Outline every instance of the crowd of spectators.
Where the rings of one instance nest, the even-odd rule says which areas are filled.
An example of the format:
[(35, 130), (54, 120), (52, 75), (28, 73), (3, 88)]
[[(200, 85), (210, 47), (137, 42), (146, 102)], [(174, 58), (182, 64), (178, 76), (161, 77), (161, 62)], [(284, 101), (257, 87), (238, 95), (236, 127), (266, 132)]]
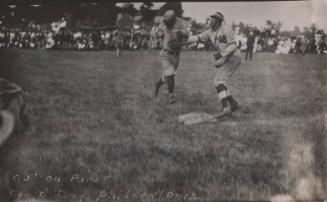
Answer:
[[(260, 51), (269, 52), (273, 52), (277, 54), (283, 54), (298, 53), (305, 54), (303, 53), (320, 54), (327, 54), (327, 46), (326, 48), (327, 41), (327, 37), (322, 30), (314, 31), (305, 35), (303, 33), (296, 35), (281, 33), (277, 30), (272, 27), (267, 26), (261, 29), (258, 29), (255, 27), (248, 26), (240, 32), (238, 27), (235, 28), (236, 37), (239, 47), (243, 51), (247, 51), (250, 46), (251, 51), (256, 52)], [(253, 33), (254, 37), (254, 41), (252, 35), (249, 33)]]
[(22, 28), (8, 28), (0, 25), (0, 48), (15, 48), (38, 49), (54, 49), (77, 50), (108, 50), (115, 49), (118, 43), (121, 49), (126, 49), (135, 50), (143, 48), (148, 48), (148, 45), (150, 34), (143, 29), (133, 30), (135, 29), (121, 30), (113, 28), (98, 30), (88, 28), (72, 29), (67, 28), (64, 18), (60, 22), (55, 22), (48, 26), (42, 26), (31, 23), (28, 27)]
[[(123, 50), (156, 49), (160, 49), (162, 45), (163, 36), (158, 29), (157, 22), (149, 32), (142, 27), (127, 29), (120, 29), (112, 27), (98, 29), (94, 29), (86, 27), (74, 28), (69, 28), (66, 18), (63, 18), (48, 25), (39, 25), (32, 21), (28, 23), (28, 26), (17, 28), (11, 28), (4, 26), (0, 19), (0, 48), (47, 49), (82, 50), (112, 50), (118, 47)], [(239, 26), (233, 26), (239, 47), (243, 51), (248, 51), (256, 52), (260, 51), (273, 52), (278, 54), (301, 53), (316, 53), (323, 54), (327, 52), (326, 43), (326, 35), (323, 33), (313, 33), (310, 38), (303, 35), (293, 36), (282, 36), (277, 29), (272, 26), (268, 26), (261, 29), (251, 26), (247, 26), (241, 30)], [(198, 43), (185, 48), (197, 50), (211, 50), (210, 44), (204, 44)]]

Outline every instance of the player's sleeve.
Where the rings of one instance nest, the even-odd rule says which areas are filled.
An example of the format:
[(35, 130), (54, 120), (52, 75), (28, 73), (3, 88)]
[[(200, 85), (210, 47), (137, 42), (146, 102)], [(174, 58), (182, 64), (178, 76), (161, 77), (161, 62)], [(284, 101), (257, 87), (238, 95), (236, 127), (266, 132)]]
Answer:
[(187, 30), (179, 30), (176, 32), (177, 40), (181, 42), (182, 41), (187, 41), (188, 37), (189, 39), (189, 34)]
[(221, 53), (222, 56), (224, 57), (231, 54), (233, 52), (237, 49), (237, 45), (234, 33), (232, 29), (230, 28), (228, 29), (227, 30), (226, 36), (227, 38), (227, 46)]
[(189, 43), (204, 42), (210, 41), (210, 30), (206, 30), (208, 31), (205, 31), (197, 35), (190, 36), (188, 39), (188, 41)]
[(174, 32), (176, 33), (177, 40), (179, 41), (183, 41), (188, 38), (189, 34), (187, 30), (187, 28), (185, 24), (180, 18), (177, 18), (176, 21), (173, 31)]
[(227, 37), (227, 42), (228, 44), (232, 43), (236, 43), (235, 35), (233, 30), (230, 28), (228, 28), (227, 31), (226, 35)]

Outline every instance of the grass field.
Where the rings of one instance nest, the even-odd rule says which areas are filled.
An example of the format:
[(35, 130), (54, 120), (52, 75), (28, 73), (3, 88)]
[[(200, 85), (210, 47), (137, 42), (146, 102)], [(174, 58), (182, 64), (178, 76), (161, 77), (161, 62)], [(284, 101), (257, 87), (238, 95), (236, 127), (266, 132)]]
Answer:
[(298, 199), (318, 199), (327, 197), (327, 86), (327, 57), (316, 55), (278, 55), (267, 53), (256, 54), (253, 61), (243, 61), (240, 69), (229, 82), (232, 92), (241, 104), (241, 109), (232, 117), (227, 117), (215, 123), (190, 126), (179, 125), (176, 121), (178, 115), (190, 112), (218, 112), (220, 108), (212, 82), (214, 71), (211, 53), (186, 51), (182, 53), (176, 84), (177, 103), (170, 105), (166, 104), (167, 92), (165, 88), (160, 92), (160, 101), (156, 102), (152, 97), (153, 85), (161, 73), (157, 52), (123, 52), (122, 57), (116, 57), (114, 52), (39, 51), (24, 50), (0, 50), (0, 75), (17, 83), (29, 92), (30, 128), (20, 131), (8, 140), (1, 150), (0, 166), (3, 192), (2, 198), (32, 197), (72, 201), (176, 201), (196, 199), (203, 200), (225, 200), (229, 199), (250, 200), (268, 200), (272, 195), (288, 193)]

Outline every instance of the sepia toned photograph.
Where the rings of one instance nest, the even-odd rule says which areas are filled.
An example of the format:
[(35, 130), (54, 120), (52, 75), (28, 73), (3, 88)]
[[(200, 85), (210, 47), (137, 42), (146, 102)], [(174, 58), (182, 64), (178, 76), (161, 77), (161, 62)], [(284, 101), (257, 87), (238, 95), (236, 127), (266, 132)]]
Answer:
[(90, 0), (65, 1), (61, 0), (0, 0), (0, 202), (260, 202), (327, 202), (327, 0), (289, 1), (267, 1), (153, 2), (147, 1), (129, 2)]

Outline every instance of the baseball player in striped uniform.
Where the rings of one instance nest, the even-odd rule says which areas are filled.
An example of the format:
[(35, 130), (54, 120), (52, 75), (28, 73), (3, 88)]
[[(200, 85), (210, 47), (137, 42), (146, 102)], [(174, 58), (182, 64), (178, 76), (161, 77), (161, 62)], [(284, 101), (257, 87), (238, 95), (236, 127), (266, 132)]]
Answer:
[(215, 61), (215, 66), (217, 69), (214, 79), (214, 84), (220, 101), (222, 106), (222, 115), (229, 114), (238, 109), (239, 105), (230, 93), (227, 87), (227, 82), (233, 74), (239, 67), (241, 63), (241, 53), (237, 46), (234, 35), (233, 31), (230, 27), (226, 25), (224, 21), (224, 17), (219, 11), (210, 16), (210, 29), (203, 32), (198, 35), (190, 36), (187, 41), (190, 43), (211, 41), (216, 51), (214, 55)]
[(163, 19), (163, 23), (159, 25), (159, 30), (163, 35), (163, 47), (160, 53), (160, 61), (163, 71), (161, 78), (156, 81), (155, 85), (154, 96), (158, 98), (159, 89), (163, 84), (167, 84), (169, 94), (168, 98), (168, 102), (171, 104), (176, 101), (174, 93), (175, 83), (175, 79), (176, 71), (178, 67), (180, 58), (180, 52), (183, 45), (177, 43), (184, 41), (183, 40), (187, 39), (188, 35), (186, 30), (177, 23), (178, 18), (173, 10), (169, 10), (164, 13)]

